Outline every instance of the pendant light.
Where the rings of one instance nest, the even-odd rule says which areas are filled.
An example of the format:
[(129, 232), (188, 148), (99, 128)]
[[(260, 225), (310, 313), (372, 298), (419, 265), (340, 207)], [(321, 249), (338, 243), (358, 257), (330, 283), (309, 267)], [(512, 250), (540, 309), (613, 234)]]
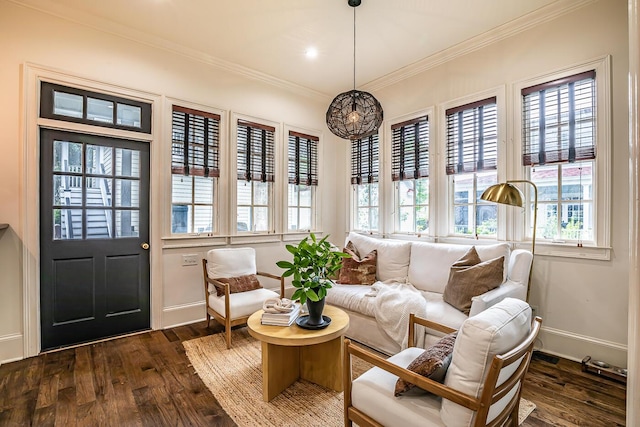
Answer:
[(328, 127), (332, 133), (341, 138), (352, 140), (359, 139), (368, 136), (377, 132), (383, 120), (383, 109), (377, 99), (370, 93), (356, 90), (356, 70), (355, 66), (356, 60), (356, 27), (355, 8), (361, 4), (361, 0), (348, 0), (348, 5), (354, 8), (354, 23), (353, 52), (354, 58), (353, 81), (353, 89), (347, 92), (341, 93), (334, 98), (329, 107), (326, 114), (326, 122)]

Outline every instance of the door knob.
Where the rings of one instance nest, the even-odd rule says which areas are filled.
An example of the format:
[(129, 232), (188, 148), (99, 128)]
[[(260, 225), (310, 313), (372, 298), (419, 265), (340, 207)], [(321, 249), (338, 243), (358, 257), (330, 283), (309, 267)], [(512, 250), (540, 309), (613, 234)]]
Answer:
[(141, 248), (145, 250), (148, 250), (150, 246), (147, 242), (145, 242), (141, 244)]

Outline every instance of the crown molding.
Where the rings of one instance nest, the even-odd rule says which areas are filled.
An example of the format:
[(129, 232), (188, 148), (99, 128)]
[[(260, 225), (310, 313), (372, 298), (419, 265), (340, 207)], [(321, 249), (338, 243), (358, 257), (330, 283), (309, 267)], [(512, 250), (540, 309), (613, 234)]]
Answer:
[(360, 86), (364, 90), (374, 92), (380, 90), (455, 59), (473, 52), (547, 22), (599, 0), (559, 0), (477, 36), (473, 37), (444, 50)]
[(197, 50), (186, 47), (109, 20), (82, 12), (76, 9), (72, 9), (50, 2), (46, 8), (33, 4), (28, 0), (6, 0), (16, 5), (27, 8), (71, 22), (98, 31), (114, 36), (182, 56), (201, 63), (250, 79), (261, 82), (304, 96), (320, 101), (326, 101), (330, 99), (329, 95), (255, 70), (244, 66), (220, 59)]

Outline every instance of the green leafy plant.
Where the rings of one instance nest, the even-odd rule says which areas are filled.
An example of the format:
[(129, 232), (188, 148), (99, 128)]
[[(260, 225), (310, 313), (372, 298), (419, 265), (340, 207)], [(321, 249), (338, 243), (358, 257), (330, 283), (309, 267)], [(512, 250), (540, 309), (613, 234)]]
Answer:
[(328, 289), (332, 287), (332, 279), (341, 267), (343, 258), (351, 257), (347, 254), (336, 250), (334, 246), (327, 240), (329, 235), (319, 240), (313, 233), (306, 237), (296, 246), (292, 245), (286, 245), (286, 249), (293, 255), (293, 261), (277, 261), (277, 266), (284, 269), (283, 277), (293, 276), (292, 284), (296, 289), (292, 296), (292, 300), (299, 300), (301, 304), (306, 303), (307, 299), (315, 302), (325, 298)]

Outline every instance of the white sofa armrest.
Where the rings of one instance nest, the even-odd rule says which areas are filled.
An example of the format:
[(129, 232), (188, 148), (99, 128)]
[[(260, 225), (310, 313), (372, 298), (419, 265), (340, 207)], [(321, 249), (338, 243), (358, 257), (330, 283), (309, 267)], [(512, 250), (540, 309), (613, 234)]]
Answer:
[(510, 280), (507, 280), (505, 283), (481, 295), (476, 296), (472, 298), (472, 304), (470, 309), (469, 318), (481, 312), (503, 300), (504, 298), (511, 297), (522, 300), (526, 300), (526, 291), (527, 283), (525, 282), (524, 284)]
[(512, 251), (509, 260), (508, 273), (507, 277), (512, 281), (524, 284), (528, 284), (531, 265), (533, 259), (533, 255), (530, 251), (523, 249), (517, 249)]

